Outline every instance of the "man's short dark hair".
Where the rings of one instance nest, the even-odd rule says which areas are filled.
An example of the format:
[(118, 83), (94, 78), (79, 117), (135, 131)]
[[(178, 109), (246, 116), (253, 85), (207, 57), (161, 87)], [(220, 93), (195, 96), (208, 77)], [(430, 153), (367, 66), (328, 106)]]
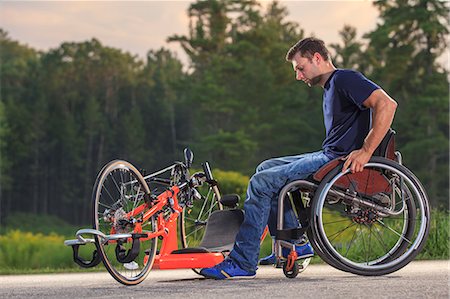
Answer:
[(287, 53), (286, 58), (287, 61), (292, 61), (295, 54), (299, 52), (301, 56), (307, 58), (311, 60), (314, 54), (318, 53), (327, 61), (330, 57), (329, 52), (325, 45), (325, 43), (321, 40), (313, 37), (309, 37), (299, 41), (293, 46), (289, 50)]

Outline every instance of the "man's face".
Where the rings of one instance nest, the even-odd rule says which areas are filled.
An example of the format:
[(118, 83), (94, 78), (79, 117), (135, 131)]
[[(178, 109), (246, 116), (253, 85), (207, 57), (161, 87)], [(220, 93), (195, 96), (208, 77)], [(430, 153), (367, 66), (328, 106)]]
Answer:
[(318, 62), (315, 56), (311, 59), (301, 56), (299, 52), (294, 55), (292, 61), (292, 65), (294, 70), (296, 74), (296, 80), (302, 81), (306, 83), (309, 87), (316, 85), (320, 82), (321, 76), (318, 66)]

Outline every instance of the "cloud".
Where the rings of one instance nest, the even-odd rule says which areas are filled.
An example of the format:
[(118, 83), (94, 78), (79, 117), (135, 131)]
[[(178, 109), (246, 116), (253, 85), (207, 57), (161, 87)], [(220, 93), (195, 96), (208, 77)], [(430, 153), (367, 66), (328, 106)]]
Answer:
[(306, 34), (314, 33), (316, 37), (324, 39), (325, 43), (339, 42), (340, 40), (338, 32), (346, 25), (350, 25), (357, 28), (358, 35), (361, 36), (371, 30), (375, 29), (378, 16), (378, 12), (373, 6), (371, 1), (282, 1), (281, 3), (287, 6), (290, 13), (288, 19), (298, 22), (305, 31)]
[(188, 18), (186, 12), (189, 5), (188, 1), (170, 2), (123, 2), (89, 2), (77, 1), (75, 2), (2, 2), (0, 8), (0, 26), (9, 32), (11, 37), (26, 43), (33, 47), (44, 50), (57, 47), (64, 41), (81, 41), (88, 40), (94, 37), (99, 39), (103, 44), (125, 50), (143, 57), (148, 50), (163, 47), (174, 49), (178, 48), (176, 44), (169, 45), (166, 41), (167, 37), (173, 34), (186, 34), (188, 30)]
[[(166, 43), (167, 37), (175, 34), (184, 35), (188, 33), (188, 20), (187, 11), (191, 1), (140, 1), (136, 2), (126, 1), (61, 1), (46, 2), (34, 1), (16, 2), (0, 2), (0, 27), (9, 32), (11, 37), (38, 49), (45, 50), (58, 47), (62, 42), (69, 41), (78, 42), (88, 40), (94, 37), (98, 39), (105, 45), (122, 49), (143, 58), (149, 49), (157, 49), (163, 46), (177, 52), (179, 57), (184, 61), (188, 60), (177, 43)], [(377, 12), (372, 6), (370, 1), (280, 1), (289, 11), (289, 20), (298, 22), (307, 34), (312, 33), (330, 43), (339, 41), (338, 32), (346, 23), (357, 27), (360, 35), (374, 28), (376, 24)], [(260, 1), (263, 8), (267, 6), (268, 1)]]

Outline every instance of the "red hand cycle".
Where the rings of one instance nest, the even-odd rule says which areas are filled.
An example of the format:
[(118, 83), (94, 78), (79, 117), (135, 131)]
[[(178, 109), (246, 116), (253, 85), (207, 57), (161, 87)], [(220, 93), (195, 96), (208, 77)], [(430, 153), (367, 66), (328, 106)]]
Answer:
[[(126, 161), (116, 160), (109, 163), (100, 171), (93, 189), (92, 202), (92, 211), (93, 229), (80, 229), (76, 234), (77, 239), (64, 241), (66, 245), (72, 246), (74, 261), (83, 268), (95, 267), (102, 261), (107, 270), (117, 281), (126, 285), (134, 285), (143, 281), (151, 269), (171, 269), (190, 268), (199, 273), (196, 269), (213, 266), (221, 262), (231, 250), (237, 233), (244, 216), (243, 211), (236, 208), (240, 197), (236, 195), (226, 195), (221, 197), (217, 184), (213, 177), (208, 161), (202, 165), (204, 171), (189, 174), (193, 156), (192, 151), (185, 149), (185, 162), (178, 162), (158, 172), (144, 176), (132, 165)], [(80, 258), (79, 247), (89, 243), (95, 243), (96, 248), (90, 261)], [(160, 185), (164, 188), (149, 190), (154, 185)], [(170, 173), (168, 178), (160, 177), (166, 173)], [(94, 238), (85, 238), (90, 234)], [(163, 240), (158, 247), (158, 240)], [(267, 228), (262, 237), (267, 234)]]

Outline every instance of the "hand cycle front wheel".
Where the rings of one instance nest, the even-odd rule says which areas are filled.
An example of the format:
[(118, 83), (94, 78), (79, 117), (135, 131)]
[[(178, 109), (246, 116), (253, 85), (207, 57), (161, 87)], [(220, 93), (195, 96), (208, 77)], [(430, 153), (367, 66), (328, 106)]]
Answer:
[(416, 177), (405, 167), (393, 161), (380, 157), (373, 157), (365, 166), (363, 172), (353, 174), (349, 172), (341, 173), (341, 166), (333, 170), (323, 179), (316, 192), (312, 207), (312, 216), (311, 227), (313, 234), (322, 250), (322, 254), (334, 261), (334, 265), (344, 270), (355, 274), (371, 276), (388, 274), (398, 270), (410, 262), (422, 249), (428, 235), (430, 216), (428, 200), (424, 188)]
[(205, 233), (208, 219), (212, 212), (224, 209), (220, 203), (220, 199), (221, 197), (220, 192), (217, 186), (205, 185), (198, 190), (201, 195), (201, 199), (193, 199), (190, 205), (184, 207), (180, 220), (179, 227), (180, 225), (180, 237), (183, 248), (191, 248), (199, 246)]
[[(143, 234), (157, 231), (156, 221), (154, 216), (144, 222), (142, 216), (148, 209), (145, 199), (145, 195), (150, 193), (149, 188), (143, 177), (135, 167), (126, 161), (116, 160), (110, 162), (102, 169), (97, 178), (93, 190), (92, 198), (93, 210), (93, 227), (106, 235), (129, 234), (139, 233)], [(131, 251), (133, 240), (128, 237), (113, 239), (105, 243), (99, 237), (95, 235), (97, 250), (100, 254), (104, 265), (113, 278), (125, 285), (137, 285), (145, 279), (152, 267), (156, 252), (157, 239), (138, 238), (134, 243), (140, 249), (138, 254), (128, 255), (129, 259), (123, 258)]]

